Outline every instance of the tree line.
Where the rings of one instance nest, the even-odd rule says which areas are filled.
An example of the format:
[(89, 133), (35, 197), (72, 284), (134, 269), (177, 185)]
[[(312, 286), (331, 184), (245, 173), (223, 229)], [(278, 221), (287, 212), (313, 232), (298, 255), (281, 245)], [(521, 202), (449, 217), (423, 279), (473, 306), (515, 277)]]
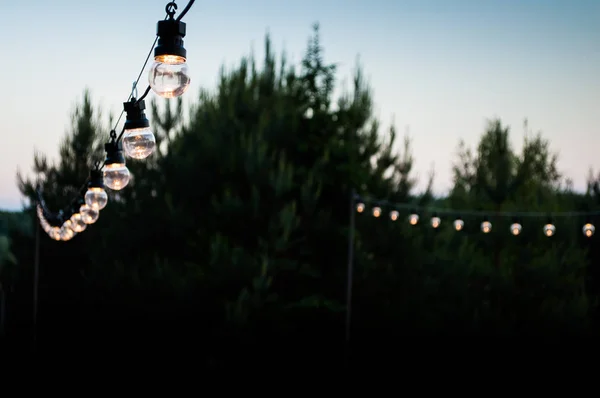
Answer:
[[(280, 341), (298, 348), (307, 342), (319, 342), (319, 350), (337, 356), (344, 342), (350, 195), (352, 191), (397, 203), (489, 211), (496, 233), (481, 235), (478, 219), (469, 220), (459, 235), (444, 223), (438, 231), (428, 227), (425, 213), (418, 227), (357, 214), (351, 340), (356, 347), (375, 340), (392, 342), (407, 336), (536, 336), (544, 339), (590, 335), (598, 330), (599, 248), (581, 233), (582, 220), (567, 217), (555, 221), (558, 233), (551, 240), (526, 221), (519, 238), (507, 233), (511, 220), (493, 217), (495, 212), (525, 210), (548, 212), (597, 210), (600, 197), (600, 178), (590, 175), (587, 193), (576, 193), (557, 167), (557, 155), (542, 134), (527, 133), (521, 152), (510, 147), (510, 129), (499, 120), (491, 120), (476, 147), (461, 142), (453, 171), (453, 187), (444, 199), (431, 195), (432, 175), (425, 193), (416, 193), (410, 138), (399, 139), (394, 126), (384, 130), (373, 114), (373, 96), (359, 65), (350, 86), (338, 98), (333, 95), (337, 83), (335, 64), (326, 63), (316, 27), (300, 65), (289, 65), (284, 54), (276, 55), (267, 36), (263, 63), (257, 62), (252, 55), (242, 58), (237, 67), (222, 71), (216, 90), (202, 90), (194, 104), (185, 108), (181, 100), (151, 102), (151, 120), (159, 149), (146, 161), (128, 161), (133, 181), (122, 191), (112, 193), (98, 221), (70, 242), (54, 242), (42, 233), (40, 242), (39, 309), (36, 326), (38, 345), (50, 350), (59, 340), (63, 347), (90, 336), (101, 336), (94, 344), (102, 347), (118, 341), (135, 346), (148, 339), (163, 339), (187, 349), (199, 349), (207, 363), (228, 361), (238, 349)], [(101, 158), (109, 124), (87, 89), (72, 115), (72, 126), (61, 143), (57, 162), (37, 152), (32, 172), (16, 176), (22, 194), (35, 204), (34, 187), (40, 182), (49, 208), (59, 209), (69, 202), (87, 176), (92, 163)], [(35, 208), (26, 209), (32, 228), (10, 230), (10, 251), (15, 261), (3, 261), (0, 277), (6, 296), (5, 339), (15, 347), (27, 347), (31, 334)]]

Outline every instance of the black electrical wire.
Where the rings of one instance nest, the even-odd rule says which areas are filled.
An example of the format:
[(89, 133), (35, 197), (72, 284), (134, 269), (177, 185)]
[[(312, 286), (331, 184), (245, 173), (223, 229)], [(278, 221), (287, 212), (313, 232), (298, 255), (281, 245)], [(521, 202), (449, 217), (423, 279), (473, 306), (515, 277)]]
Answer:
[(184, 17), (192, 6), (194, 4), (195, 0), (190, 0), (186, 6), (182, 11), (176, 20), (179, 21)]

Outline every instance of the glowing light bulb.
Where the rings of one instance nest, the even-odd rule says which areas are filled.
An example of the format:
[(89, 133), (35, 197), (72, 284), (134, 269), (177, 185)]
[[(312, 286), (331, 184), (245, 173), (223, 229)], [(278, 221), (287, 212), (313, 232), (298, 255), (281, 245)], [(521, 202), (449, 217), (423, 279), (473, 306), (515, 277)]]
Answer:
[(80, 213), (76, 213), (74, 214), (73, 214), (70, 220), (72, 224), (71, 228), (74, 232), (79, 233), (83, 232), (87, 227), (87, 225), (83, 220), (82, 216)]
[(141, 128), (126, 130), (122, 139), (123, 143), (123, 147), (126, 155), (135, 159), (142, 159), (146, 158), (154, 152), (156, 145), (154, 134), (149, 127), (145, 128)]
[(398, 220), (399, 216), (399, 212), (395, 210), (390, 212), (390, 218), (393, 222), (394, 221)]
[(409, 224), (414, 226), (415, 225), (417, 224), (419, 220), (419, 216), (416, 214), (412, 214), (408, 216)]
[(52, 227), (48, 233), (51, 239), (58, 241), (61, 240), (61, 228), (57, 227)]
[(73, 229), (73, 223), (70, 218), (69, 220), (67, 220), (63, 223), (62, 227), (64, 228)]
[(92, 208), (89, 205), (85, 204), (80, 207), (79, 212), (84, 223), (87, 224), (92, 224), (96, 222), (99, 217), (99, 211)]
[(548, 237), (550, 237), (554, 235), (556, 229), (554, 225), (549, 223), (549, 224), (544, 225), (543, 230), (544, 234)]
[(124, 127), (124, 134), (122, 140), (122, 144), (125, 154), (130, 157), (136, 159), (144, 159), (154, 152), (156, 145), (155, 137), (150, 128), (150, 124), (145, 114), (145, 103), (143, 99), (137, 100), (133, 97), (130, 101), (123, 103), (124, 111), (127, 115)]
[(363, 203), (359, 203), (356, 205), (356, 209), (358, 213), (362, 213), (363, 212), (365, 208), (365, 204)]
[(156, 94), (164, 98), (174, 98), (183, 95), (189, 87), (191, 82), (186, 58), (178, 55), (161, 55), (155, 57), (155, 61), (150, 68), (149, 73), (149, 85)]
[(75, 235), (75, 232), (70, 228), (63, 225), (62, 229), (61, 227), (60, 230), (60, 240), (65, 241), (71, 240)]
[(513, 223), (512, 225), (511, 223), (510, 229), (511, 233), (515, 236), (519, 235), (522, 229), (522, 228), (521, 224), (517, 223)]
[(454, 227), (456, 231), (461, 231), (463, 229), (464, 225), (464, 221), (460, 219), (456, 219), (453, 223)]
[(586, 223), (583, 227), (582, 230), (583, 234), (588, 238), (594, 235), (595, 231), (595, 229), (594, 225), (590, 223)]
[(89, 187), (85, 195), (85, 201), (87, 205), (93, 209), (98, 211), (103, 209), (107, 204), (108, 200), (108, 196), (103, 188), (93, 187)]
[(381, 213), (381, 208), (379, 207), (374, 207), (372, 211), (373, 216), (377, 218), (378, 217), (380, 217)]
[(441, 219), (438, 217), (432, 217), (431, 221), (431, 225), (433, 228), (437, 228), (439, 227), (441, 223)]
[(44, 219), (44, 222), (40, 222), (42, 228), (47, 234), (51, 230), (52, 226), (46, 221)]
[(104, 168), (104, 182), (105, 186), (113, 190), (120, 190), (127, 186), (130, 180), (130, 173), (128, 169), (124, 163), (114, 163), (110, 164), (106, 164)]
[(487, 233), (491, 232), (492, 228), (492, 226), (491, 222), (487, 221), (485, 221), (481, 223), (481, 228), (482, 232), (487, 234)]

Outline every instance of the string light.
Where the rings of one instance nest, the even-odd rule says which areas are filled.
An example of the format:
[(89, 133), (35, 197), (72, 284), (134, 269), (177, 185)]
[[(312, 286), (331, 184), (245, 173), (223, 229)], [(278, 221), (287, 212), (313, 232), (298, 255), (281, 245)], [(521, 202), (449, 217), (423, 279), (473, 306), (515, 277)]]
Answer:
[[(36, 212), (40, 225), (50, 238), (57, 241), (68, 241), (98, 220), (100, 211), (106, 207), (109, 199), (104, 187), (114, 190), (120, 190), (127, 186), (131, 177), (125, 162), (125, 154), (132, 159), (145, 159), (153, 153), (156, 147), (156, 140), (150, 128), (150, 123), (145, 114), (145, 104), (144, 99), (152, 89), (158, 95), (165, 98), (179, 97), (189, 89), (190, 80), (187, 64), (187, 52), (183, 45), (183, 39), (186, 33), (186, 24), (181, 20), (194, 4), (194, 0), (190, 0), (175, 20), (177, 5), (173, 0), (166, 5), (167, 16), (157, 24), (157, 35), (140, 71), (127, 101), (123, 103), (123, 110), (110, 134), (110, 140), (105, 145), (106, 157), (103, 164), (96, 163), (80, 192), (80, 196), (75, 199), (67, 209), (52, 214), (46, 207), (40, 185), (36, 190), (37, 199)], [(155, 63), (149, 68), (149, 84), (143, 94), (137, 99), (137, 86), (153, 51)], [(118, 138), (115, 131), (124, 113), (127, 117), (122, 131)]]
[(150, 128), (150, 123), (146, 116), (144, 111), (145, 107), (145, 101), (133, 99), (124, 103), (124, 110), (127, 116), (124, 127), (124, 134), (122, 140), (124, 150), (126, 155), (134, 159), (144, 159), (151, 155), (155, 149), (156, 143), (154, 135)]
[[(382, 206), (394, 209), (389, 212), (391, 221), (397, 221), (400, 217), (400, 211), (397, 209), (412, 209), (408, 217), (408, 221), (411, 226), (417, 225), (419, 220), (419, 212), (433, 214), (430, 220), (430, 224), (432, 228), (436, 229), (440, 227), (442, 222), (440, 215), (456, 215), (452, 225), (456, 231), (460, 231), (464, 230), (466, 223), (461, 216), (457, 216), (459, 213), (477, 217), (483, 217), (484, 221), (480, 225), (481, 233), (488, 234), (492, 232), (492, 223), (485, 215), (484, 211), (476, 210), (462, 210), (458, 211), (450, 209), (436, 208), (426, 208), (416, 209), (409, 204), (403, 203), (390, 203), (384, 200), (378, 200), (356, 195), (355, 199), (361, 199), (356, 208), (358, 213), (363, 213), (366, 208), (366, 203), (374, 203), (377, 205), (373, 207), (373, 214), (377, 217), (382, 213)], [(495, 212), (495, 216), (500, 217), (509, 217), (515, 219), (519, 219), (522, 217), (536, 218), (543, 217), (548, 217), (548, 213), (532, 212)], [(579, 217), (600, 216), (600, 211), (593, 211), (589, 212), (572, 212), (552, 213), (552, 218), (557, 217)], [(545, 237), (553, 237), (556, 233), (556, 226), (549, 219), (543, 226), (542, 231)], [(595, 227), (591, 222), (587, 221), (582, 228), (582, 232), (585, 237), (590, 238), (595, 234)], [(517, 236), (521, 234), (523, 227), (520, 222), (515, 221), (510, 225), (509, 230), (513, 236)]]
[(492, 230), (492, 223), (486, 220), (481, 223), (481, 231), (486, 234), (491, 232)]
[(168, 19), (157, 22), (157, 28), (158, 44), (154, 51), (154, 62), (151, 67), (149, 73), (149, 83), (155, 93), (160, 96), (166, 98), (173, 98), (178, 97), (187, 91), (191, 81), (188, 70), (187, 61), (187, 52), (183, 45), (183, 39), (186, 34), (186, 23), (179, 21), (187, 11), (185, 9), (177, 19), (174, 18), (174, 10), (178, 7), (169, 3), (167, 6)]
[(97, 210), (92, 209), (89, 205), (85, 204), (83, 204), (80, 208), (79, 212), (81, 213), (82, 219), (84, 223), (89, 225), (94, 223), (98, 220), (99, 216), (99, 211)]
[(464, 225), (464, 221), (461, 219), (456, 219), (453, 223), (454, 228), (456, 231), (460, 231), (463, 229)]
[(512, 225), (511, 223), (510, 229), (511, 233), (515, 236), (519, 235), (521, 232), (522, 228), (521, 224), (517, 223), (513, 223)]
[(105, 208), (108, 202), (108, 196), (104, 189), (104, 184), (103, 173), (98, 169), (93, 169), (90, 173), (90, 179), (87, 192), (85, 194), (85, 203), (92, 209), (97, 211), (101, 210)]
[[(113, 140), (105, 144), (106, 158), (104, 164), (104, 174), (103, 174), (105, 186), (112, 190), (120, 190), (127, 186), (130, 180), (130, 172), (126, 166), (125, 159), (120, 142)], [(114, 134), (114, 131), (110, 134)]]
[(544, 225), (543, 229), (544, 235), (546, 235), (548, 237), (554, 236), (556, 229), (554, 225), (549, 223), (549, 224)]
[(416, 214), (410, 214), (408, 220), (409, 218), (409, 224), (413, 226), (417, 224), (419, 220), (419, 216)]
[(591, 223), (587, 223), (583, 226), (582, 230), (584, 235), (589, 238), (590, 237), (595, 234), (595, 227)]

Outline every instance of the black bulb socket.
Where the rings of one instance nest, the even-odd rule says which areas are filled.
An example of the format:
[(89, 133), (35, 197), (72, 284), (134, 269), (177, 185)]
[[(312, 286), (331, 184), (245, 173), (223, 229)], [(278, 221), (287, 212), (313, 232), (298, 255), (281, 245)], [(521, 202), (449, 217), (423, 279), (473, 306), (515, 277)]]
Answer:
[(90, 180), (88, 184), (88, 188), (104, 188), (104, 183), (103, 174), (101, 170), (95, 169), (90, 171)]
[(168, 19), (166, 20), (162, 20), (157, 23), (157, 31), (158, 41), (154, 51), (155, 58), (166, 55), (170, 55), (179, 56), (187, 59), (187, 52), (184, 46), (183, 38), (186, 34), (186, 23), (172, 19)]
[(109, 142), (105, 144), (106, 157), (105, 161), (105, 165), (118, 164), (125, 164), (125, 158), (124, 154), (122, 150), (121, 141), (117, 142)]
[(138, 100), (132, 99), (131, 101), (123, 103), (124, 108), (124, 112), (126, 112), (126, 120), (124, 126), (124, 130), (129, 130), (141, 128), (146, 128), (150, 127), (150, 123), (145, 114), (144, 110), (146, 109), (144, 100)]

